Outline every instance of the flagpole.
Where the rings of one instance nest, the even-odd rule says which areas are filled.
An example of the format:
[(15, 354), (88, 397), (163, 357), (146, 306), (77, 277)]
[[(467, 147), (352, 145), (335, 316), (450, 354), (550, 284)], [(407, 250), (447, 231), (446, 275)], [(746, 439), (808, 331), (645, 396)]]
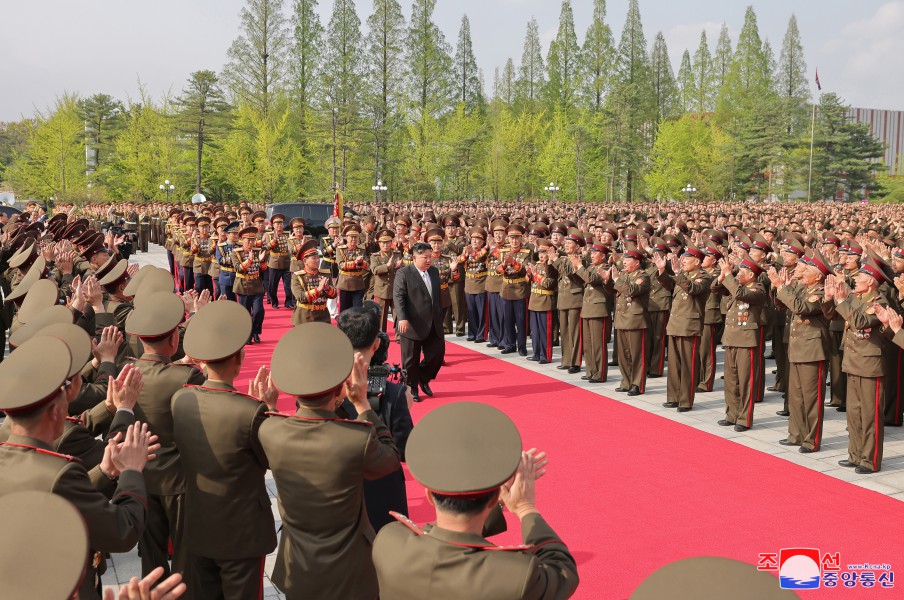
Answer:
[(807, 202), (809, 203), (811, 199), (812, 178), (813, 164), (814, 144), (815, 138), (815, 126), (816, 104), (814, 101), (811, 122), (811, 138), (809, 162), (808, 185)]

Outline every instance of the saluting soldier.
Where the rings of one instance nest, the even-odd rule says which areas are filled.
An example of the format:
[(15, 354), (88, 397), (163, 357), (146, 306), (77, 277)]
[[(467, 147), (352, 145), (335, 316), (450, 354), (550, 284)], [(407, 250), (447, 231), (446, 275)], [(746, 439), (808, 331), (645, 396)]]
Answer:
[(528, 305), (533, 354), (527, 358), (531, 361), (536, 361), (540, 364), (548, 364), (552, 359), (552, 330), (556, 305), (556, 289), (558, 285), (558, 274), (555, 266), (556, 256), (550, 240), (540, 238), (537, 242), (535, 253), (537, 255), (536, 262), (527, 264), (527, 273), (531, 286), (530, 298)]
[(759, 350), (759, 332), (763, 307), (768, 301), (768, 295), (757, 277), (763, 272), (759, 264), (748, 258), (742, 259), (736, 276), (732, 274), (731, 262), (724, 258), (719, 261), (720, 273), (712, 283), (713, 295), (723, 291), (728, 299), (728, 305), (722, 342), (724, 346), (724, 376), (726, 411), (724, 419), (717, 421), (720, 426), (734, 426), (735, 431), (745, 431), (752, 427), (754, 406), (757, 392), (755, 375), (758, 371), (758, 362), (764, 359)]
[(180, 456), (173, 435), (172, 398), (186, 384), (201, 384), (205, 378), (194, 365), (172, 361), (180, 346), (180, 325), (185, 319), (185, 306), (181, 298), (171, 292), (163, 291), (140, 296), (141, 304), (129, 315), (125, 330), (142, 341), (144, 352), (133, 364), (141, 371), (144, 384), (134, 409), (137, 420), (147, 423), (158, 439), (160, 446), (155, 460), (150, 462), (144, 471), (148, 495), (148, 525), (139, 542), (142, 565), (142, 576), (146, 576), (156, 567), (163, 567), (166, 577), (170, 572), (168, 557), (170, 543), (173, 549), (172, 571), (184, 572), (186, 564), (182, 546), (184, 519), (183, 500), (185, 489), (185, 481)]
[(632, 245), (624, 250), (622, 257), (623, 272), (614, 267), (610, 272), (616, 294), (615, 323), (617, 342), (618, 364), (621, 374), (621, 383), (614, 391), (625, 392), (631, 397), (645, 393), (646, 373), (646, 345), (648, 341), (649, 316), (647, 306), (650, 289), (650, 278), (642, 268), (643, 254)]
[(292, 319), (293, 326), (309, 322), (319, 322), (330, 323), (331, 321), (327, 304), (328, 300), (336, 298), (337, 290), (330, 283), (330, 278), (319, 270), (320, 260), (317, 240), (310, 239), (298, 248), (298, 253), (302, 262), (302, 269), (293, 274), (292, 287), (292, 293), (296, 301)]
[[(572, 596), (578, 585), (577, 566), (568, 549), (535, 508), (535, 480), (545, 473), (545, 454), (530, 450), (522, 453), (521, 438), (513, 422), (498, 409), (480, 403), (462, 402), (439, 407), (424, 417), (409, 437), (406, 454), (413, 477), (427, 489), (428, 501), (436, 510), (436, 522), (420, 527), (403, 515), (392, 513), (398, 521), (382, 528), (374, 543), (373, 554), (379, 585), (380, 598), (384, 600), (455, 600), (460, 598), (539, 599), (543, 598), (564, 600)], [(500, 502), (520, 520), (523, 546), (497, 547), (484, 537), (490, 531), (489, 522)], [(462, 431), (470, 432), (468, 442), (462, 441)]]
[(880, 470), (882, 461), (884, 437), (883, 384), (885, 380), (881, 323), (876, 314), (876, 306), (886, 307), (886, 302), (878, 292), (880, 284), (889, 282), (887, 275), (875, 261), (868, 259), (863, 265), (855, 280), (853, 294), (843, 277), (830, 276), (827, 280), (824, 299), (829, 308), (841, 316), (845, 321), (843, 370), (847, 377), (846, 413), (849, 438), (848, 458), (838, 462), (842, 467), (853, 467), (858, 474), (869, 474)]
[(379, 231), (376, 237), (379, 252), (370, 255), (370, 268), (373, 275), (373, 289), (374, 299), (381, 309), (380, 320), (381, 331), (386, 332), (389, 311), (392, 307), (393, 285), (396, 271), (403, 266), (401, 254), (392, 249), (394, 234), (390, 229), (384, 228)]
[(172, 400), (173, 438), (178, 446), (185, 477), (183, 552), (188, 564), (186, 576), (190, 598), (197, 600), (216, 599), (241, 600), (260, 597), (263, 587), (264, 557), (276, 547), (274, 520), (265, 481), (268, 462), (257, 435), (268, 410), (275, 410), (277, 395), (266, 367), (261, 367), (250, 383), (248, 396), (233, 386), (244, 361), (244, 346), (252, 332), (252, 318), (239, 304), (228, 302), (215, 302), (203, 306), (191, 319), (186, 329), (184, 343), (185, 353), (205, 367), (207, 378), (199, 385), (191, 385), (177, 392)]
[(486, 283), (488, 275), (488, 262), (489, 252), (486, 246), (486, 232), (482, 227), (476, 226), (469, 230), (470, 245), (463, 249), (461, 262), (464, 266), (465, 278), (464, 289), (468, 315), (467, 340), (477, 343), (484, 343), (487, 339), (488, 302), (486, 288)]
[(521, 246), (525, 230), (522, 225), (514, 224), (507, 227), (506, 232), (508, 246), (499, 252), (499, 265), (496, 270), (502, 275), (502, 287), (500, 293), (503, 304), (503, 324), (502, 354), (508, 354), (517, 351), (522, 356), (527, 356), (526, 344), (527, 308), (527, 300), (530, 293), (530, 284), (528, 280), (526, 268), (531, 252)]
[[(372, 542), (375, 536), (364, 507), (364, 480), (382, 477), (400, 468), (399, 453), (389, 432), (367, 399), (367, 365), (362, 357), (355, 358), (349, 338), (335, 327), (322, 323), (307, 323), (290, 330), (278, 342), (272, 358), (272, 382), (277, 389), (294, 397), (298, 408), (293, 415), (276, 414), (261, 424), (259, 436), (275, 480), (282, 527), (275, 567), (270, 580), (291, 600), (316, 600), (320, 599), (373, 600), (379, 592), (372, 556)], [(355, 421), (339, 418), (334, 411), (347, 396), (359, 415)]]
[(798, 271), (799, 285), (792, 287), (788, 285), (791, 275), (784, 270), (780, 273), (773, 268), (768, 273), (773, 286), (777, 288), (776, 296), (791, 312), (789, 355), (790, 369), (788, 395), (790, 415), (788, 437), (778, 443), (788, 446), (800, 446), (799, 453), (809, 453), (819, 451), (822, 437), (823, 403), (825, 386), (827, 347), (829, 340), (828, 322), (822, 310), (824, 294), (823, 280), (831, 271), (817, 249), (802, 259), (803, 265)]
[(253, 327), (249, 343), (261, 343), (260, 337), (264, 316), (263, 294), (264, 290), (261, 274), (266, 268), (267, 250), (258, 251), (254, 247), (258, 231), (255, 226), (243, 228), (238, 234), (242, 241), (242, 247), (234, 249), (231, 256), (233, 265), (236, 272), (236, 278), (233, 289), (237, 296), (239, 303), (243, 305), (252, 317)]
[(269, 274), (269, 284), (267, 293), (270, 304), (274, 308), (279, 308), (278, 298), (277, 294), (280, 280), (283, 284), (283, 289), (287, 308), (292, 308), (293, 299), (290, 280), (292, 275), (289, 270), (290, 265), (289, 236), (284, 230), (285, 216), (280, 213), (276, 213), (271, 216), (270, 220), (273, 230), (265, 233), (262, 240), (263, 245), (269, 250), (268, 270)]

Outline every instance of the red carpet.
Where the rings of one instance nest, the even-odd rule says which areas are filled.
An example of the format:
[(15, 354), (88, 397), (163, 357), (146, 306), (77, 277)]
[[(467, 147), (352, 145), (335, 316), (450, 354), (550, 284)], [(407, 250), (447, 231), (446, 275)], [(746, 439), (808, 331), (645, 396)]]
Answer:
[[(819, 548), (823, 552), (840, 553), (843, 570), (848, 563), (889, 563), (893, 569), (904, 570), (904, 513), (900, 502), (663, 418), (453, 344), (447, 344), (447, 364), (432, 387), (437, 396), (413, 407), (414, 421), (442, 403), (464, 400), (482, 401), (504, 410), (518, 425), (526, 447), (536, 447), (550, 454), (549, 474), (538, 483), (538, 508), (572, 550), (578, 562), (581, 584), (575, 598), (590, 599), (626, 598), (649, 573), (667, 563), (690, 556), (719, 555), (756, 564), (759, 552), (777, 552), (783, 547)], [(290, 327), (288, 309), (273, 310), (268, 307), (262, 344), (247, 347), (246, 377), (268, 360), (279, 337)], [(898, 597), (903, 580), (892, 589), (853, 587), (799, 593), (802, 598), (835, 596), (846, 598)], [(419, 523), (433, 518), (419, 485), (409, 481), (410, 516)], [(517, 523), (509, 521), (511, 531), (495, 540), (500, 543), (520, 542)], [(295, 410), (292, 401), (285, 397), (279, 407), (285, 411)], [(392, 344), (390, 360), (399, 362), (398, 344)]]

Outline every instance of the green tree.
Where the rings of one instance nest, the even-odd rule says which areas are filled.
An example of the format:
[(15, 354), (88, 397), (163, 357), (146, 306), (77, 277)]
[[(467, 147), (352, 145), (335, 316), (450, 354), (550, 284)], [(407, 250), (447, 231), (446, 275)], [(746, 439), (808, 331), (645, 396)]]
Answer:
[(28, 147), (30, 132), (35, 125), (35, 120), (24, 120), (22, 121), (0, 122), (0, 182), (4, 181), (6, 177), (5, 172), (13, 163), (18, 155), (24, 154)]
[(763, 96), (772, 93), (771, 84), (772, 80), (768, 54), (764, 51), (764, 45), (759, 33), (756, 15), (752, 6), (748, 6), (745, 13), (744, 23), (740, 33), (727, 78), (721, 88), (719, 99), (719, 110), (729, 118), (734, 111), (744, 111)]
[(686, 49), (683, 54), (676, 81), (677, 90), (676, 103), (676, 109), (680, 114), (684, 114), (693, 110), (696, 108), (696, 83), (689, 53)]
[(202, 193), (202, 167), (204, 150), (211, 137), (222, 133), (226, 126), (229, 107), (226, 101), (217, 76), (214, 72), (207, 70), (193, 72), (190, 76), (187, 86), (175, 103), (179, 110), (177, 117), (177, 125), (181, 133), (193, 137), (196, 143), (195, 162), (195, 193)]
[(327, 31), (327, 38), (331, 41), (327, 47), (322, 71), (325, 109), (331, 120), (332, 185), (348, 189), (351, 155), (356, 149), (355, 129), (360, 116), (359, 102), (362, 85), (362, 38), (360, 28), (360, 20), (356, 12), (353, 0), (335, 0)]
[(778, 93), (784, 104), (783, 111), (787, 133), (800, 135), (806, 126), (807, 104), (810, 98), (806, 63), (798, 29), (796, 17), (792, 14), (783, 40), (778, 69), (776, 75), (776, 85)]
[(28, 122), (28, 142), (24, 153), (17, 155), (6, 175), (19, 194), (45, 199), (52, 197), (64, 199), (80, 199), (87, 190), (87, 181), (85, 173), (85, 131), (78, 98), (70, 93), (57, 98), (51, 112), (36, 111), (34, 124)]
[(512, 105), (515, 100), (517, 84), (513, 60), (508, 57), (502, 72), (495, 85), (494, 98), (500, 100), (508, 105)]
[[(289, 26), (291, 31), (290, 48), (288, 61), (289, 87), (293, 105), (295, 136), (302, 156), (307, 159), (309, 164), (317, 146), (318, 134), (316, 112), (321, 80), (320, 70), (323, 58), (323, 29), (317, 9), (318, 0), (294, 0)], [(300, 171), (300, 185), (303, 192), (309, 193), (314, 190), (314, 176), (309, 166)]]
[(545, 96), (548, 103), (551, 107), (558, 106), (570, 111), (575, 105), (578, 91), (581, 87), (579, 67), (580, 63), (580, 48), (575, 31), (573, 11), (570, 0), (563, 0), (560, 14), (559, 25), (556, 37), (551, 43), (547, 58), (547, 80), (545, 88)]
[(651, 153), (649, 171), (646, 176), (646, 184), (651, 197), (666, 200), (681, 198), (681, 189), (689, 183), (698, 189), (701, 198), (713, 198), (719, 195), (717, 168), (725, 159), (722, 150), (726, 147), (727, 137), (711, 120), (699, 115), (685, 115), (678, 119), (661, 121), (659, 131)]
[(594, 0), (592, 21), (586, 33), (585, 41), (581, 53), (581, 62), (580, 66), (583, 104), (593, 112), (598, 112), (602, 110), (606, 94), (609, 88), (613, 62), (615, 53), (614, 43), (611, 29), (605, 21), (606, 13), (606, 5), (605, 0)]
[(437, 0), (413, 0), (412, 15), (407, 34), (406, 44), (408, 53), (407, 60), (408, 81), (410, 88), (410, 98), (418, 118), (424, 114), (440, 115), (448, 109), (450, 96), (448, 76), (451, 71), (450, 49), (442, 32), (433, 20), (433, 13)]
[(542, 181), (554, 182), (560, 189), (556, 196), (561, 199), (576, 199), (578, 195), (578, 176), (575, 147), (575, 137), (563, 108), (557, 107), (552, 114), (538, 162)]
[(397, 0), (375, 0), (373, 14), (367, 19), (368, 31), (366, 53), (366, 84), (365, 103), (374, 136), (374, 162), (372, 178), (383, 180), (390, 189), (390, 195), (397, 192), (400, 135), (403, 125), (404, 46), (405, 22), (401, 6)]
[(228, 62), (224, 68), (223, 77), (236, 102), (247, 103), (262, 114), (267, 115), (273, 107), (274, 99), (280, 95), (288, 74), (290, 43), (287, 22), (283, 13), (283, 0), (246, 0), (246, 5), (240, 12), (240, 33), (228, 50)]
[(657, 123), (662, 119), (671, 117), (675, 111), (675, 103), (678, 92), (672, 67), (668, 54), (667, 46), (662, 32), (658, 32), (654, 41), (651, 54), (651, 68), (653, 91), (657, 110), (655, 119)]
[(121, 102), (106, 94), (96, 94), (80, 101), (81, 114), (85, 121), (86, 153), (89, 171), (98, 169), (112, 147), (112, 143), (121, 125), (124, 107)]
[(483, 103), (483, 94), (479, 71), (476, 62), (471, 38), (470, 25), (467, 15), (463, 15), (459, 32), (453, 66), (455, 98), (457, 103), (464, 103), (466, 110), (471, 112), (479, 109)]
[(468, 110), (464, 102), (459, 102), (455, 110), (447, 119), (444, 130), (442, 155), (443, 157), (442, 198), (460, 201), (474, 197), (475, 190), (479, 187), (479, 181), (474, 180), (479, 177), (479, 170), (482, 160), (480, 143), (482, 124), (479, 111)]
[(539, 35), (538, 24), (535, 18), (528, 21), (521, 61), (515, 86), (517, 100), (530, 109), (534, 109), (536, 104), (539, 100), (541, 92), (545, 84), (545, 71), (542, 53), (542, 46)]
[(651, 66), (637, 0), (631, 0), (619, 43), (613, 89), (607, 100), (607, 108), (612, 116), (613, 135), (609, 162), (612, 172), (611, 195), (630, 201), (643, 185), (642, 175), (645, 159), (653, 140), (652, 130), (655, 126), (656, 113), (655, 96), (653, 89)]
[(727, 82), (732, 62), (733, 53), (732, 44), (728, 30), (727, 24), (723, 22), (712, 60), (712, 76), (711, 93), (714, 100), (720, 94), (723, 87)]
[[(714, 109), (715, 89), (717, 84), (714, 80), (716, 73), (714, 67), (714, 62), (709, 50), (705, 29), (701, 33), (700, 42), (694, 55), (692, 64), (694, 95), (691, 109), (699, 114), (710, 113)], [(730, 43), (725, 32), (727, 42), (730, 51)]]

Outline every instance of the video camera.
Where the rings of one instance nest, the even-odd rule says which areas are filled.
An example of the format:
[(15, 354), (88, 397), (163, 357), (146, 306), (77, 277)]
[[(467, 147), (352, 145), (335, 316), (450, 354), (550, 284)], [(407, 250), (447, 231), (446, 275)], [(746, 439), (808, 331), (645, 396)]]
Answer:
[(380, 331), (377, 336), (381, 343), (373, 356), (367, 372), (368, 382), (368, 398), (375, 411), (379, 410), (380, 399), (385, 392), (387, 382), (397, 383), (401, 385), (407, 385), (407, 372), (397, 364), (390, 365), (387, 361), (390, 341), (387, 333)]

